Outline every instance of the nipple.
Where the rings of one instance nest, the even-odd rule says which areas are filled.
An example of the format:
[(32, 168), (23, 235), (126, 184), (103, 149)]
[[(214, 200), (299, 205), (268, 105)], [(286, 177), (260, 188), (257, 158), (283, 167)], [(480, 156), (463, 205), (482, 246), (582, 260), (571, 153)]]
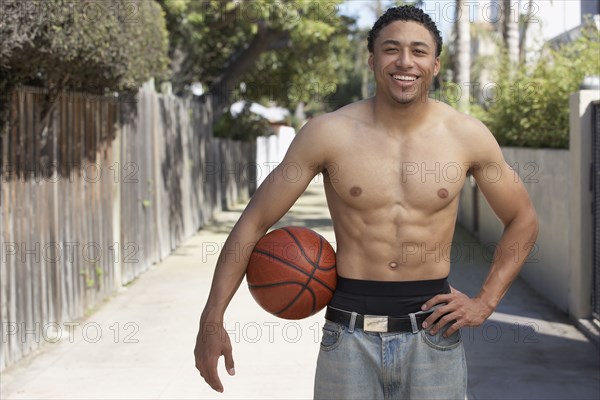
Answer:
[(355, 186), (350, 189), (350, 194), (355, 197), (360, 196), (362, 192), (362, 189), (360, 187), (356, 186)]
[(448, 190), (444, 188), (441, 188), (437, 193), (440, 198), (444, 198), (448, 197)]

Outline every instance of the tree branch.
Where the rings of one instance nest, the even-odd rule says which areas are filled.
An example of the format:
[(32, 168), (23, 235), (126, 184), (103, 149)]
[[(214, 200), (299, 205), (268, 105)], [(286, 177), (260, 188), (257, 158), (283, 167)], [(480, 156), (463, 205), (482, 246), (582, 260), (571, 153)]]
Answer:
[(208, 94), (212, 96), (213, 111), (213, 121), (216, 122), (223, 114), (229, 102), (233, 89), (243, 75), (245, 73), (253, 67), (262, 53), (269, 50), (279, 41), (285, 38), (289, 33), (285, 31), (274, 30), (267, 27), (265, 21), (259, 21), (258, 26), (258, 31), (247, 48), (243, 51), (232, 58), (222, 74), (211, 87)]

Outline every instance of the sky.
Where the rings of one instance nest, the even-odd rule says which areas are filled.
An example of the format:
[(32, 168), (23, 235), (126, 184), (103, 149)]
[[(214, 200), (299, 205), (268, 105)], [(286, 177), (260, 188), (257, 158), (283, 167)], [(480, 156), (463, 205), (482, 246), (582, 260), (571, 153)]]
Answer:
[[(530, 29), (537, 32), (542, 39), (547, 40), (559, 34), (580, 24), (580, 13), (579, 0), (534, 0), (534, 7), (533, 16), (535, 20)], [(455, 10), (454, 6), (455, 0), (425, 0), (424, 10), (430, 15), (442, 33), (444, 39), (448, 39), (453, 23)], [(342, 12), (347, 15), (358, 16), (358, 26), (370, 28), (375, 20), (375, 15), (368, 5), (373, 1), (365, 0), (346, 0), (341, 7)], [(471, 20), (486, 18), (488, 20), (495, 20), (499, 17), (495, 12), (495, 4), (488, 4), (494, 0), (466, 0), (469, 7)], [(528, 0), (510, 0), (518, 5), (523, 12), (527, 9)]]

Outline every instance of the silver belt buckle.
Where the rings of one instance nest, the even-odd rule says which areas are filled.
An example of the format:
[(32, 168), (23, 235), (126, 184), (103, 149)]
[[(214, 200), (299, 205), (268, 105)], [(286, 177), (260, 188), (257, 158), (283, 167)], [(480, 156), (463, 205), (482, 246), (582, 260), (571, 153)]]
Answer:
[(370, 332), (388, 332), (388, 316), (364, 315), (363, 318), (363, 330)]

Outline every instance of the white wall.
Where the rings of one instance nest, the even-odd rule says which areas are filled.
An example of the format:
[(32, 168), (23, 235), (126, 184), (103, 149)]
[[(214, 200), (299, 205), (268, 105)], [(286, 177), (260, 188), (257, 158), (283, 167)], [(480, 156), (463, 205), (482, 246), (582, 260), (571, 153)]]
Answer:
[(295, 132), (294, 128), (287, 126), (282, 126), (277, 129), (277, 133), (273, 135), (260, 137), (257, 138), (256, 149), (257, 152), (256, 157), (256, 175), (257, 183), (256, 187), (259, 187), (268, 175), (283, 159), (292, 141), (295, 136)]

